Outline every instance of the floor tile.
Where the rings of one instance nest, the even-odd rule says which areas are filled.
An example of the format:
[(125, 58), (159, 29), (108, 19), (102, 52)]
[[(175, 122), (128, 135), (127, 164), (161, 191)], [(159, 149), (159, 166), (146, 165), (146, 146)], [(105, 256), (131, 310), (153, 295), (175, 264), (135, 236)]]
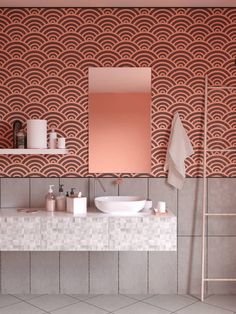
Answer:
[(233, 314), (233, 312), (231, 311), (225, 310), (218, 307), (207, 304), (201, 302), (197, 302), (183, 309), (176, 312), (176, 314)]
[(13, 296), (9, 295), (0, 294), (0, 307), (2, 307), (14, 304), (20, 302), (20, 300)]
[(153, 294), (125, 294), (125, 296), (130, 298), (133, 299), (140, 301), (147, 299), (153, 296)]
[(134, 303), (137, 301), (135, 300), (122, 295), (102, 295), (94, 298), (92, 298), (86, 301), (88, 303), (94, 305), (107, 311), (114, 311), (129, 305)]
[(170, 312), (163, 309), (158, 308), (154, 306), (140, 302), (134, 304), (119, 310), (114, 312), (116, 314), (169, 314)]
[(188, 298), (181, 295), (158, 295), (154, 296), (143, 301), (146, 303), (154, 305), (172, 312), (176, 311), (196, 302), (198, 300), (196, 300), (192, 298)]
[(236, 312), (236, 295), (214, 295), (207, 297), (204, 302), (205, 303), (218, 306), (222, 308)]
[(44, 311), (33, 306), (29, 304), (24, 302), (22, 302), (2, 308), (0, 308), (0, 314), (40, 314), (44, 313)]
[(91, 298), (99, 296), (100, 295), (94, 294), (95, 295), (91, 294), (69, 294), (69, 296), (73, 297), (81, 301), (85, 301)]
[(53, 314), (107, 314), (107, 311), (105, 311), (89, 304), (82, 302), (80, 302), (73, 305), (54, 311), (50, 312)]
[(14, 294), (15, 297), (21, 300), (25, 301), (38, 297), (43, 296), (40, 294)]
[(27, 301), (29, 302), (29, 303), (38, 307), (46, 311), (51, 311), (70, 305), (80, 301), (76, 299), (69, 296), (63, 295), (44, 295)]

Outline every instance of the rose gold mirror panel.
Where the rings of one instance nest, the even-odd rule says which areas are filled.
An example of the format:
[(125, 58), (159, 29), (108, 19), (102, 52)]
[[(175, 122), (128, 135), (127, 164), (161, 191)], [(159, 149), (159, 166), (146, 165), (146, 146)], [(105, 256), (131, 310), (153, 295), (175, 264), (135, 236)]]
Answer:
[(91, 84), (89, 84), (89, 172), (94, 173), (150, 173), (151, 169), (151, 145), (150, 122), (151, 88), (151, 72), (150, 68), (94, 68), (89, 70), (89, 81), (91, 78)]

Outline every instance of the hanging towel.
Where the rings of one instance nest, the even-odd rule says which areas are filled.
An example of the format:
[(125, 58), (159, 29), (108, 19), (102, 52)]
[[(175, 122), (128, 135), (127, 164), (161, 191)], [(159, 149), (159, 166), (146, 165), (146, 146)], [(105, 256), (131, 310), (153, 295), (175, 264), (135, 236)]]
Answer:
[(183, 187), (185, 176), (185, 166), (184, 162), (186, 158), (194, 153), (193, 148), (185, 130), (183, 126), (178, 113), (175, 113), (172, 123), (170, 137), (167, 151), (165, 164), (164, 167), (164, 171), (169, 170), (167, 182), (178, 189), (180, 189)]

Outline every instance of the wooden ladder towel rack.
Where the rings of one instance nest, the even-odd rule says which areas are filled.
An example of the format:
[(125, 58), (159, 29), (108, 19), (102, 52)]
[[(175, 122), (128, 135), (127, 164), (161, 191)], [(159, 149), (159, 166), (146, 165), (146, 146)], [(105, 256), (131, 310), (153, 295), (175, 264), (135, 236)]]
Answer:
[(204, 100), (205, 104), (204, 111), (204, 147), (203, 170), (203, 193), (202, 216), (202, 261), (201, 284), (201, 301), (204, 301), (205, 287), (205, 282), (236, 282), (236, 278), (209, 278), (205, 277), (205, 272), (206, 243), (206, 217), (220, 217), (225, 216), (236, 217), (236, 213), (208, 213), (207, 210), (207, 156), (207, 152), (236, 152), (236, 149), (207, 149), (208, 117), (208, 91), (211, 90), (231, 90), (229, 91), (235, 90), (236, 92), (236, 87), (219, 86), (208, 86), (208, 78), (206, 75), (205, 80), (205, 95)]

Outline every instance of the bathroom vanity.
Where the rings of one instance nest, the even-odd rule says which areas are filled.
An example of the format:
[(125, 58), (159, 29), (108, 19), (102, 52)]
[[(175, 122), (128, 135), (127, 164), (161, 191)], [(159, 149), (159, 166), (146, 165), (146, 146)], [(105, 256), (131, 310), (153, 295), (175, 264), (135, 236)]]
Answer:
[(176, 216), (169, 212), (163, 214), (137, 213), (130, 216), (117, 216), (106, 214), (90, 209), (86, 215), (79, 215), (75, 216), (69, 213), (64, 213), (60, 212), (50, 213), (42, 210), (32, 213), (19, 212), (15, 209), (0, 209), (0, 250), (3, 251), (175, 251), (177, 246), (177, 233), (176, 229), (177, 221)]

